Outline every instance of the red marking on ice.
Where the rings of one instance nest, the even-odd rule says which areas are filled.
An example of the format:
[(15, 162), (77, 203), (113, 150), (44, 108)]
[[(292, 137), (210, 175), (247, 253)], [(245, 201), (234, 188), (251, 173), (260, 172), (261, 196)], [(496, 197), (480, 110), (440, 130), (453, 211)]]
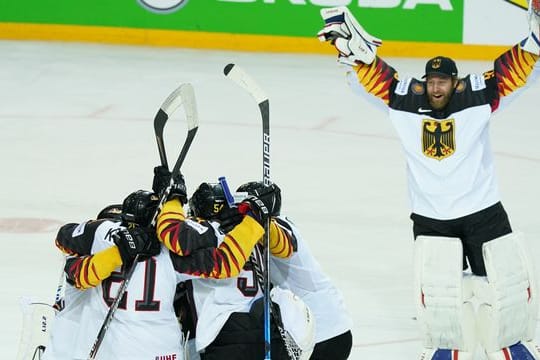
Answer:
[(52, 219), (40, 218), (0, 218), (0, 233), (33, 233), (56, 232), (63, 223), (57, 220)]

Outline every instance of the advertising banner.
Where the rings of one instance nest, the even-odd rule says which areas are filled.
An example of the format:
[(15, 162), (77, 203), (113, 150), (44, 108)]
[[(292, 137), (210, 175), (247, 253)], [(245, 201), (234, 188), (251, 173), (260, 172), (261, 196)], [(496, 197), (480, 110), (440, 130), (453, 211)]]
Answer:
[(83, 2), (67, 0), (44, 1), (34, 0), (8, 0), (7, 4), (3, 3), (0, 13), (0, 21), (5, 22), (123, 27), (145, 29), (177, 30), (243, 34), (303, 37), (313, 37), (322, 26), (322, 21), (319, 13), (321, 8), (333, 6), (347, 6), (360, 21), (368, 31), (386, 40), (441, 42), (460, 43), (462, 39), (463, 25), (463, 1), (437, 0), (114, 0), (96, 0)]
[(385, 41), (380, 53), (385, 56), (422, 57), (445, 53), (450, 56), (465, 59), (479, 59), (490, 58), (524, 38), (528, 34), (527, 0), (113, 0), (72, 1), (68, 0), (4, 0), (0, 5), (0, 38), (102, 42), (143, 45), (173, 46), (195, 48), (240, 50), (249, 51), (333, 53), (330, 47), (321, 45), (315, 37), (323, 25), (319, 10), (326, 7), (347, 6), (369, 33)]

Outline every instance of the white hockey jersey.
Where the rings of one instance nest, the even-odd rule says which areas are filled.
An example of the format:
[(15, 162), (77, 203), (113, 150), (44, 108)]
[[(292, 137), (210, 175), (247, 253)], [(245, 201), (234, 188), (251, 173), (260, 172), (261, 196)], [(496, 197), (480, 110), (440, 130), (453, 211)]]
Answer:
[[(97, 355), (98, 360), (108, 360), (131, 359), (137, 360), (160, 359), (181, 359), (183, 355), (181, 343), (182, 339), (181, 330), (174, 312), (173, 301), (177, 283), (192, 277), (175, 272), (168, 250), (163, 246), (161, 253), (138, 264), (124, 296), (108, 329)], [(105, 317), (122, 281), (120, 268), (98, 286), (83, 290), (71, 288), (66, 294), (66, 307), (58, 314), (51, 339), (52, 345), (48, 346), (45, 353), (45, 359), (66, 360), (87, 359)], [(111, 230), (120, 227), (118, 223), (103, 220), (93, 231), (85, 222), (73, 230), (74, 237), (80, 236), (85, 232), (91, 231), (93, 238), (90, 254), (95, 254), (114, 245), (111, 236)], [(73, 353), (69, 356), (63, 357), (69, 347)], [(56, 345), (65, 341), (63, 348)], [(77, 327), (72, 327), (74, 320)]]
[[(254, 221), (247, 220), (231, 235), (217, 246), (214, 238), (207, 233), (205, 226), (189, 221), (182, 231), (182, 242), (190, 252), (183, 257), (169, 251), (164, 245), (160, 245), (161, 251), (158, 255), (139, 262), (96, 356), (98, 360), (138, 359), (165, 360), (182, 358), (182, 334), (173, 306), (177, 283), (191, 279), (202, 277), (220, 278), (234, 273), (230, 262), (234, 262), (234, 266), (243, 267), (246, 259), (245, 253), (250, 251), (263, 233), (263, 228)], [(107, 220), (98, 220), (80, 224), (68, 224), (61, 228), (56, 240), (57, 246), (72, 256), (66, 263), (66, 271), (68, 278), (75, 286), (86, 290), (75, 290), (84, 297), (84, 305), (77, 306), (76, 313), (72, 312), (67, 298), (68, 305), (66, 317), (65, 327), (60, 326), (67, 339), (71, 339), (72, 356), (62, 358), (59, 353), (52, 353), (58, 346), (45, 350), (51, 360), (86, 359), (105, 317), (123, 279), (120, 267), (113, 269), (116, 260), (120, 266), (121, 260), (112, 240), (112, 233), (121, 225)], [(57, 336), (53, 328), (56, 340), (61, 341), (62, 335)], [(73, 319), (77, 319), (76, 327), (70, 326), (74, 324)], [(237, 232), (242, 233), (235, 239)]]
[[(262, 297), (262, 292), (257, 282), (254, 269), (248, 261), (236, 277), (216, 280), (210, 279), (193, 279), (191, 282), (191, 288), (192, 298), (196, 312), (196, 350), (200, 351), (207, 347), (214, 340), (229, 317), (234, 312), (249, 312), (252, 304), (258, 299)], [(216, 235), (220, 244), (226, 238), (219, 230), (219, 224), (215, 222), (210, 222)]]
[(390, 119), (399, 137), (406, 156), (409, 193), (412, 212), (426, 217), (443, 220), (459, 218), (484, 209), (500, 201), (499, 193), (495, 176), (494, 162), (489, 137), (490, 115), (517, 94), (531, 78), (536, 78), (540, 69), (537, 63), (538, 56), (525, 51), (517, 44), (494, 61), (494, 69), (481, 74), (472, 74), (460, 79), (447, 107), (439, 111), (431, 107), (427, 99), (425, 82), (412, 78), (407, 78), (400, 81), (395, 70), (378, 57), (370, 65), (362, 64), (356, 66), (348, 73), (351, 86), (359, 93), (374, 95), (389, 112)]
[(271, 282), (283, 288), (288, 289), (298, 296), (307, 304), (314, 316), (316, 329), (315, 336), (315, 342), (321, 342), (342, 334), (352, 329), (353, 324), (352, 319), (348, 313), (341, 293), (333, 284), (331, 280), (314, 257), (298, 229), (294, 224), (284, 217), (279, 217), (277, 220), (280, 225), (290, 229), (296, 239), (297, 251), (289, 258), (284, 259), (274, 257), (270, 257), (270, 266)]

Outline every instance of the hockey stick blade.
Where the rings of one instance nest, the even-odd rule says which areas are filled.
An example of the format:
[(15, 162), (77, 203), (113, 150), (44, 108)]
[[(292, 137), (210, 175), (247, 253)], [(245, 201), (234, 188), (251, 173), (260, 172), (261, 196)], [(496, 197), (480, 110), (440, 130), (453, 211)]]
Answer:
[(252, 78), (238, 65), (232, 63), (225, 66), (224, 71), (224, 75), (246, 90), (256, 101), (259, 104), (269, 99), (264, 92)]
[[(181, 167), (198, 129), (198, 116), (193, 88), (191, 84), (183, 84), (167, 98), (160, 109), (166, 116), (165, 121), (162, 115), (160, 119), (163, 125), (159, 124), (162, 131), (169, 116), (182, 104), (184, 104), (188, 132), (182, 148), (171, 173), (171, 182), (160, 198), (159, 204), (152, 218), (151, 227), (156, 225), (157, 216), (169, 194), (173, 184), (173, 180), (180, 172)], [(133, 275), (139, 260), (139, 254), (137, 254), (128, 270), (113, 302), (104, 320), (89, 354), (89, 360), (94, 360), (116, 311)]]
[[(198, 129), (198, 114), (194, 91), (191, 84), (184, 84), (177, 89), (180, 91), (180, 97), (173, 100), (180, 104), (184, 103), (184, 109), (188, 132), (182, 148), (171, 173), (171, 182), (167, 188), (161, 196), (159, 204), (152, 219), (151, 226), (155, 226), (157, 217), (168, 195), (173, 184), (173, 179), (180, 173), (180, 169), (187, 155)], [(171, 102), (166, 107), (167, 99), (162, 108), (165, 113), (172, 114), (172, 110), (177, 108), (180, 105), (175, 105), (175, 103)], [(164, 111), (169, 108), (168, 112)]]
[[(168, 164), (163, 139), (163, 132), (167, 121), (180, 105), (185, 102), (194, 102), (194, 93), (192, 85), (187, 83), (181, 85), (170, 94), (165, 100), (158, 111), (154, 119), (154, 130), (159, 153), (161, 162), (162, 165), (168, 168)], [(190, 118), (197, 117), (196, 110), (196, 106), (192, 106), (188, 103), (185, 107), (188, 124)]]
[(261, 114), (263, 131), (263, 181), (265, 185), (271, 185), (270, 174), (270, 149), (269, 114), (269, 101), (267, 96), (257, 83), (238, 65), (230, 63), (224, 67), (224, 75), (230, 79), (245, 90), (254, 98), (258, 105)]

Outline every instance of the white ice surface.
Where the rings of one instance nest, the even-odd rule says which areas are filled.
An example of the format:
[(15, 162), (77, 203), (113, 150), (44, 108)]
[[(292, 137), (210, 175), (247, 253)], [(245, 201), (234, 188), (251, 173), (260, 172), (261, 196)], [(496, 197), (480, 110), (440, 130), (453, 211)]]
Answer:
[[(351, 359), (416, 359), (420, 348), (412, 295), (412, 235), (405, 179), (405, 165), (400, 145), (387, 117), (353, 94), (348, 88), (333, 56), (268, 54), (81, 44), (0, 41), (0, 230), (2, 285), (0, 292), (0, 312), (4, 330), (0, 339), (0, 359), (15, 359), (22, 318), (18, 305), (20, 296), (29, 295), (49, 302), (54, 298), (59, 262), (53, 239), (59, 224), (92, 218), (107, 204), (119, 202), (133, 190), (151, 187), (152, 169), (159, 161), (151, 120), (165, 97), (182, 82), (193, 82), (199, 107), (200, 129), (183, 168), (190, 193), (202, 181), (214, 180), (225, 174), (233, 188), (244, 181), (262, 178), (260, 120), (255, 102), (242, 90), (223, 76), (222, 68), (231, 61), (244, 67), (259, 83), (270, 97), (272, 146), (271, 151), (272, 179), (281, 186), (284, 197), (283, 211), (298, 224), (320, 262), (344, 294), (354, 321), (354, 346)], [(536, 260), (540, 255), (537, 202), (540, 198), (540, 160), (538, 103), (540, 84), (536, 85), (493, 119), (492, 138), (503, 201), (515, 229), (526, 234)], [(178, 115), (166, 125), (165, 136), (169, 158), (173, 160), (186, 133), (183, 118)], [(424, 60), (386, 59), (404, 75), (421, 75)], [(489, 69), (490, 62), (458, 62), (461, 74)]]

